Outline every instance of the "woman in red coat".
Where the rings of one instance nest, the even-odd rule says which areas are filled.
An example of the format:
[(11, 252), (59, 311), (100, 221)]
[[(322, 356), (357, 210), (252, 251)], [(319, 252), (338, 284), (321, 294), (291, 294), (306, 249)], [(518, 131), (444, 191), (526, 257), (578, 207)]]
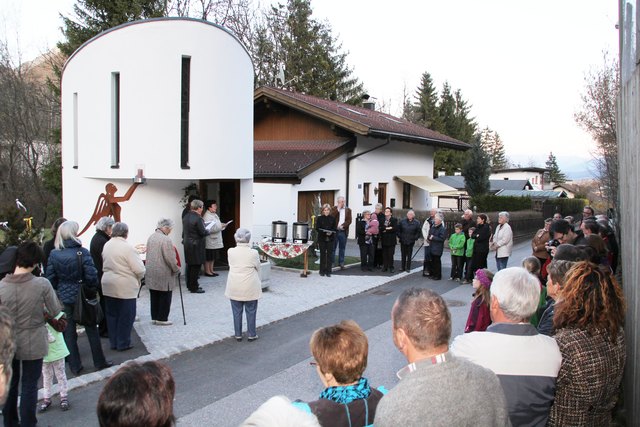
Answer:
[(490, 288), (494, 274), (486, 269), (480, 269), (476, 271), (473, 282), (473, 286), (475, 290), (474, 295), (474, 299), (471, 304), (470, 312), (468, 318), (465, 328), (465, 333), (476, 331), (485, 331), (491, 322), (489, 307), (490, 301)]

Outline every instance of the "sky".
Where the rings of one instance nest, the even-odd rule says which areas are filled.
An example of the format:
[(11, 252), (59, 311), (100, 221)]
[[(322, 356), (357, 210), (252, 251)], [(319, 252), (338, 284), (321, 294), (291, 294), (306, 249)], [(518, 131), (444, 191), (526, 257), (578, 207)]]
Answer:
[[(574, 121), (574, 114), (580, 107), (585, 75), (589, 70), (603, 66), (603, 52), (608, 51), (611, 58), (618, 57), (618, 33), (615, 27), (618, 19), (617, 0), (541, 0), (533, 1), (511, 0), (397, 0), (393, 2), (378, 0), (312, 0), (315, 19), (326, 20), (348, 54), (347, 61), (370, 95), (389, 112), (400, 115), (404, 92), (413, 97), (423, 72), (429, 71), (439, 90), (446, 80), (455, 89), (460, 89), (464, 97), (471, 105), (471, 113), (481, 129), (487, 126), (500, 134), (508, 157), (515, 163), (543, 165), (551, 151), (556, 155), (560, 168), (575, 178), (588, 177), (586, 166), (594, 146), (592, 139)], [(0, 0), (0, 36), (21, 52), (22, 60), (29, 60), (53, 46), (61, 38), (59, 13), (70, 15), (74, 0)]]

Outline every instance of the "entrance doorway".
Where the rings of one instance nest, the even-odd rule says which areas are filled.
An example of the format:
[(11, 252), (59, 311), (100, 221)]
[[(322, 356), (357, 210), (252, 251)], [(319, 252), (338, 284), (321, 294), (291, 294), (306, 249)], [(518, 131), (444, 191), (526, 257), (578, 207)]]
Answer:
[(222, 233), (224, 247), (219, 254), (219, 259), (215, 260), (215, 266), (228, 266), (227, 255), (228, 248), (236, 246), (234, 236), (236, 229), (241, 227), (240, 220), (240, 180), (201, 180), (199, 185), (200, 189), (200, 193), (205, 200), (216, 200), (218, 208), (217, 213), (222, 223), (233, 220)]
[(334, 200), (335, 192), (331, 190), (332, 191), (302, 191), (298, 192), (298, 199), (297, 222), (308, 222), (311, 227), (311, 216), (314, 215), (313, 207), (319, 203), (318, 209), (320, 209), (323, 204), (327, 203), (332, 206), (334, 205)]

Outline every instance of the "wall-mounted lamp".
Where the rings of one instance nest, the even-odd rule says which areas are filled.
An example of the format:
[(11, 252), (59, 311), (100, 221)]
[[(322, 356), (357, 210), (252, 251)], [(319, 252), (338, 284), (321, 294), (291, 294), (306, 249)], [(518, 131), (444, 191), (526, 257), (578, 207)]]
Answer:
[(379, 192), (379, 189), (376, 187), (374, 187), (373, 191), (375, 196), (377, 196)]
[(319, 179), (321, 183), (325, 182), (325, 178), (322, 177)]
[(146, 179), (144, 176), (144, 169), (145, 165), (143, 164), (137, 164), (136, 167), (136, 174), (133, 179), (134, 184), (135, 183), (142, 184), (146, 183)]

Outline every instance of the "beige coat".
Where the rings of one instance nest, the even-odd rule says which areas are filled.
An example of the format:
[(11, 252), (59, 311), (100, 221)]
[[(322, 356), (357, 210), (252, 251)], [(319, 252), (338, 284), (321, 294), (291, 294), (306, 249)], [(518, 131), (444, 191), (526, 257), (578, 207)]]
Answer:
[(238, 243), (237, 247), (228, 249), (228, 255), (229, 271), (226, 288), (225, 296), (232, 300), (241, 301), (251, 301), (259, 299), (262, 293), (260, 274), (260, 262), (258, 253), (255, 249), (251, 249), (248, 243)]
[(498, 224), (495, 229), (494, 235), (492, 236), (492, 240), (490, 245), (490, 249), (497, 252), (496, 256), (499, 258), (507, 257), (511, 256), (513, 244), (513, 235), (512, 230), (509, 224), (505, 222), (502, 226)]
[(206, 210), (203, 216), (203, 218), (205, 225), (208, 223), (213, 222), (213, 225), (210, 229), (210, 234), (206, 236), (206, 242), (205, 249), (220, 249), (224, 247), (222, 236), (222, 224), (220, 220), (218, 215)]
[(30, 272), (21, 274), (10, 274), (0, 281), (0, 302), (8, 308), (15, 323), (14, 328), (15, 332), (16, 346), (15, 358), (19, 360), (33, 360), (42, 359), (48, 352), (47, 335), (43, 313), (45, 307), (52, 316), (56, 317), (61, 312), (61, 305), (50, 283), (46, 278), (33, 276)]
[(138, 293), (141, 279), (145, 273), (145, 267), (140, 257), (134, 248), (123, 237), (112, 237), (105, 245), (102, 253), (103, 261), (103, 266), (102, 289), (105, 296), (122, 299), (135, 299)]
[(177, 264), (176, 253), (171, 238), (163, 233), (161, 230), (157, 229), (149, 238), (147, 244), (145, 283), (150, 290), (165, 291), (172, 291), (176, 282), (176, 278), (179, 268)]

